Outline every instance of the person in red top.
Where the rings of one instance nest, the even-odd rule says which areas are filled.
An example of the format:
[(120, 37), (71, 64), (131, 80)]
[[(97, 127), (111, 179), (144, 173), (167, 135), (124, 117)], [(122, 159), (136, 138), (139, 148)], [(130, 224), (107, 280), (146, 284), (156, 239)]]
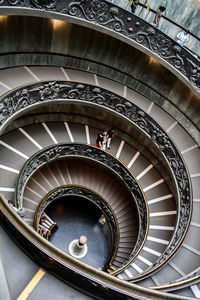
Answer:
[(103, 149), (103, 135), (102, 134), (98, 134), (97, 137), (96, 142), (96, 146), (102, 149)]

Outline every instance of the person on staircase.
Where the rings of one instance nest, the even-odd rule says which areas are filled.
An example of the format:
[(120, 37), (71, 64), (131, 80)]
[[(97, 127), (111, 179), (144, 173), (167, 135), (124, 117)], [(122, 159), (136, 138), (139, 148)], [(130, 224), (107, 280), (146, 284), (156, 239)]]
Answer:
[(115, 130), (114, 128), (110, 128), (107, 133), (107, 145), (106, 145), (108, 150), (109, 148), (110, 150), (110, 147), (111, 139), (114, 138), (114, 134)]
[(131, 8), (132, 13), (135, 13), (135, 11), (137, 7), (137, 5), (138, 5), (140, 0), (130, 0), (129, 3), (129, 4)]
[(39, 231), (39, 233), (41, 236), (46, 238), (47, 234), (49, 233), (50, 236), (51, 234), (50, 230), (49, 230), (46, 228), (40, 228)]
[(189, 30), (186, 29), (182, 31), (177, 34), (176, 39), (177, 39), (176, 41), (179, 45), (184, 46), (185, 43), (189, 41)]
[(107, 138), (107, 131), (105, 131), (103, 132), (103, 136), (102, 149), (105, 150), (106, 150)]
[(162, 15), (165, 10), (165, 7), (163, 6), (159, 6), (159, 9), (157, 10), (155, 18), (154, 18), (153, 22), (156, 28), (157, 27), (158, 29), (160, 19)]
[(99, 148), (103, 149), (103, 135), (102, 134), (98, 134), (96, 140), (96, 146)]
[(40, 218), (40, 224), (46, 227), (50, 228), (52, 224), (48, 221), (45, 213), (43, 211)]

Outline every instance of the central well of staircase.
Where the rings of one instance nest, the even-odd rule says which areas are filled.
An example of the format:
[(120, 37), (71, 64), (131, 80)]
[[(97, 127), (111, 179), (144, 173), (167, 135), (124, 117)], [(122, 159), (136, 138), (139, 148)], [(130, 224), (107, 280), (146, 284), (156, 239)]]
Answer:
[(70, 253), (69, 246), (71, 242), (77, 239), (82, 235), (87, 236), (87, 248), (88, 250), (85, 256), (81, 258), (81, 257), (76, 256), (83, 261), (97, 268), (102, 268), (105, 264), (108, 253), (108, 247), (105, 234), (102, 229), (102, 225), (98, 222), (101, 216), (102, 212), (93, 204), (82, 197), (68, 196), (70, 197), (64, 197), (50, 204), (46, 210), (47, 215), (48, 215), (55, 221), (58, 226), (58, 230), (52, 235), (51, 240), (52, 243), (68, 253)]

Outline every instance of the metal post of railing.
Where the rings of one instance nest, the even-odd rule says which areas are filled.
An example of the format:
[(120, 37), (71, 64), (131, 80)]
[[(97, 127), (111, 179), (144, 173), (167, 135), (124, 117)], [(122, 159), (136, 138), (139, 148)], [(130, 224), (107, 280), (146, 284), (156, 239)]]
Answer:
[(143, 4), (144, 6), (142, 6), (142, 7), (139, 14), (137, 15), (140, 16), (144, 8), (145, 5), (146, 6), (147, 2), (147, 0), (145, 0), (145, 3)]

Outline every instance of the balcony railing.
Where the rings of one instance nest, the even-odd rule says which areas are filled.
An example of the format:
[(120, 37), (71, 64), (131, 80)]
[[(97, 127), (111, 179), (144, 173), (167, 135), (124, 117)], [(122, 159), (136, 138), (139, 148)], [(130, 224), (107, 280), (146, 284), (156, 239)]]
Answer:
[(26, 253), (46, 269), (55, 274), (64, 281), (91, 296), (100, 299), (117, 299), (121, 300), (133, 297), (132, 299), (158, 299), (162, 300), (167, 299), (187, 300), (187, 297), (176, 295), (172, 295), (156, 291), (124, 281), (92, 267), (76, 259), (59, 249), (42, 237), (32, 228), (23, 221), (10, 206), (0, 193), (0, 222), (18, 244), (23, 245), (23, 248)]
[[(166, 162), (174, 180), (178, 196), (177, 201), (178, 218), (176, 228), (172, 240), (161, 257), (157, 260), (153, 266), (154, 270), (158, 268), (172, 256), (183, 240), (190, 223), (192, 208), (192, 199), (190, 185), (187, 170), (181, 157), (174, 144), (158, 124), (147, 114), (132, 103), (127, 100), (124, 102), (123, 98), (102, 88), (96, 87), (90, 85), (73, 82), (62, 82), (48, 82), (29, 85), (18, 90), (5, 95), (2, 99), (1, 103), (2, 111), (0, 115), (0, 123), (2, 131), (5, 125), (12, 121), (14, 117), (30, 108), (41, 104), (53, 102), (59, 99), (59, 101), (80, 103), (81, 102), (94, 107), (102, 107), (102, 109), (111, 111), (115, 114), (119, 115), (120, 118), (125, 119), (137, 128), (141, 130), (147, 139), (150, 139), (152, 143), (162, 156)], [(22, 187), (21, 191), (23, 191), (24, 179), (21, 182)], [(58, 146), (58, 155), (60, 150)], [(134, 189), (134, 183), (132, 186)]]
[(11, 0), (2, 0), (0, 3), (0, 10), (1, 14), (37, 16), (51, 18), (53, 17), (74, 23), (103, 32), (114, 37), (124, 41), (128, 44), (132, 45), (148, 55), (153, 57), (171, 71), (185, 83), (192, 90), (198, 95), (200, 95), (200, 61), (196, 58), (188, 51), (181, 46), (175, 41), (157, 28), (136, 15), (131, 13), (104, 0), (80, 1), (65, 0), (67, 1), (55, 0), (44, 1), (38, 0), (28, 0), (24, 2), (17, 0), (14, 2)]
[[(176, 40), (176, 36), (179, 32), (183, 30), (187, 30), (188, 28), (178, 23), (177, 21), (173, 20), (168, 11), (167, 7), (166, 6), (166, 10), (163, 14), (160, 20), (159, 25), (159, 29), (174, 40)], [(161, 1), (156, 1), (156, 3), (150, 3), (155, 5), (153, 6), (155, 7), (149, 7), (148, 5), (148, 1), (146, 0), (140, 0), (140, 1), (135, 12), (135, 15), (141, 18), (151, 24), (152, 24), (153, 21), (155, 17), (156, 13), (155, 4), (158, 8), (160, 4), (161, 6)], [(196, 58), (200, 61), (200, 36), (199, 36), (189, 29), (189, 33), (190, 37), (188, 43), (183, 47), (188, 51)], [(106, 1), (114, 4), (126, 10), (131, 12), (131, 7), (130, 9), (129, 1), (112, 0), (108, 0)], [(200, 27), (200, 23), (199, 21), (199, 25)]]

